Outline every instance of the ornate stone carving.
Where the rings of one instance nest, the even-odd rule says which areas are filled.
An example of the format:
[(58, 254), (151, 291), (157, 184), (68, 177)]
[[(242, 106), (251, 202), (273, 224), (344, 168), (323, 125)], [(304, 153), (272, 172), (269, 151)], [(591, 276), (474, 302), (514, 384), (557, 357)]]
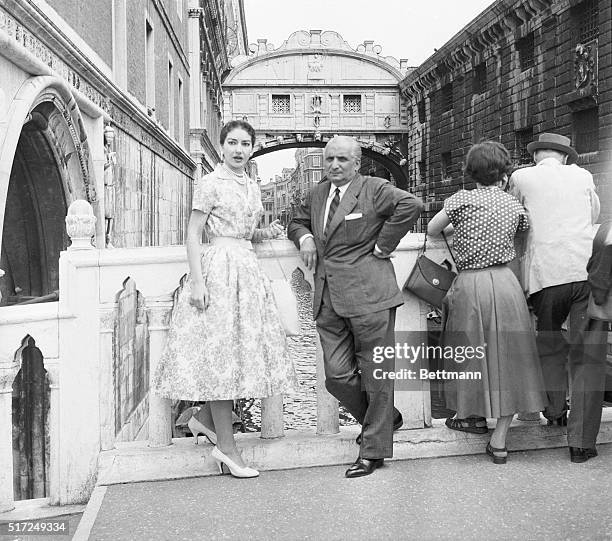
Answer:
[(597, 85), (595, 70), (596, 68), (596, 60), (597, 48), (594, 44), (584, 45), (580, 43), (576, 45), (574, 60), (574, 81), (576, 89), (584, 88), (590, 85)]
[(104, 129), (104, 150), (105, 154), (104, 175), (104, 207), (106, 227), (105, 228), (105, 238), (107, 247), (112, 247), (111, 241), (113, 224), (115, 215), (115, 191), (114, 187), (115, 167), (117, 160), (114, 150), (115, 131), (109, 123)]
[(322, 55), (318, 54), (313, 54), (315, 55), (310, 56), (308, 62), (308, 66), (309, 72), (314, 73), (320, 73), (323, 68), (323, 60)]
[(71, 239), (72, 243), (68, 250), (87, 249), (94, 249), (91, 243), (91, 239), (95, 232), (95, 227), (96, 219), (91, 206), (87, 201), (81, 200), (76, 200), (68, 207), (68, 214), (65, 219), (67, 232)]
[(5, 12), (0, 10), (0, 30), (4, 30), (8, 35), (41, 61), (52, 69), (70, 85), (81, 92), (91, 101), (106, 112), (109, 112), (110, 106), (110, 101), (91, 85), (86, 82), (81, 80), (79, 76), (62, 58), (47, 47), (14, 19)]

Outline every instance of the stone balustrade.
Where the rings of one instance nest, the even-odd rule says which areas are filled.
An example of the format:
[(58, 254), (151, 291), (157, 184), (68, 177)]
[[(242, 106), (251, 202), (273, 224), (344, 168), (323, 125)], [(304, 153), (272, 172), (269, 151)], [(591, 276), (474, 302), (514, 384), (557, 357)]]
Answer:
[[(154, 372), (165, 341), (173, 294), (188, 269), (184, 246), (97, 250), (90, 244), (85, 225), (92, 227), (88, 212), (77, 206), (70, 218), (71, 224), (79, 223), (77, 245), (61, 253), (60, 261), (60, 296), (58, 302), (0, 308), (0, 479), (0, 512), (13, 507), (12, 479), (11, 394), (13, 381), (21, 365), (20, 348), (31, 338), (42, 353), (50, 384), (49, 438), (51, 447), (50, 454), (48, 499), (53, 504), (67, 504), (87, 501), (96, 480), (99, 451), (112, 449), (118, 441), (147, 439), (151, 447), (171, 445), (171, 401), (150, 395), (148, 380)], [(290, 275), (297, 267), (303, 271), (306, 280), (312, 284), (312, 276), (299, 259), (294, 245), (287, 240), (274, 240), (255, 245), (255, 250), (264, 270), (272, 279)], [(404, 428), (424, 428), (431, 421), (429, 383), (424, 381), (410, 391), (396, 393), (396, 405), (404, 415)], [(322, 349), (317, 344), (317, 435), (338, 433), (338, 402), (324, 390)], [(397, 310), (396, 331), (426, 331), (428, 307), (411, 295), (405, 294), (405, 304)], [(423, 240), (421, 234), (408, 234), (400, 243), (393, 259), (399, 284), (403, 284), (414, 264)], [(282, 396), (263, 400), (261, 438), (277, 438), (283, 435)], [(125, 355), (125, 374), (117, 368), (118, 336), (130, 336), (130, 332), (144, 333), (144, 350)], [(124, 316), (118, 317), (119, 299), (132, 299), (134, 308)], [(446, 257), (440, 245), (433, 244), (427, 251), (434, 259)], [(138, 354), (149, 360), (142, 372), (136, 371)], [(121, 405), (132, 396), (138, 397), (130, 409), (122, 412)], [(82, 220), (75, 217), (78, 213), (84, 214)], [(404, 368), (398, 361), (396, 369)]]

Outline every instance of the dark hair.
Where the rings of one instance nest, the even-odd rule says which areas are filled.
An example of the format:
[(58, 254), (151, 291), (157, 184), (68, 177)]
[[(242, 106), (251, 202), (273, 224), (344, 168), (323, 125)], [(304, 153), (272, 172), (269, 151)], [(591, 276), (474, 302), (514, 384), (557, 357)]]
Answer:
[(467, 153), (465, 164), (463, 171), (465, 176), (483, 185), (492, 185), (499, 181), (503, 180), (504, 175), (509, 175), (512, 170), (512, 165), (510, 153), (503, 144), (495, 141), (483, 141), (472, 146)]
[(248, 133), (251, 139), (252, 145), (255, 146), (256, 136), (255, 131), (253, 127), (247, 122), (242, 120), (231, 120), (224, 125), (221, 130), (220, 135), (220, 144), (223, 145), (227, 137), (228, 133), (235, 129), (242, 129)]

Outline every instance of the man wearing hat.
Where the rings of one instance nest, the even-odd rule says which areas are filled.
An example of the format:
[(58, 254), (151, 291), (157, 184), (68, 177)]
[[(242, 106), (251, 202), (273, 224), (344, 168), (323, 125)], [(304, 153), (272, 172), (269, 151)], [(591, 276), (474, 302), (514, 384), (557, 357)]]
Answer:
[[(586, 268), (591, 254), (594, 231), (593, 225), (598, 218), (600, 207), (591, 173), (575, 164), (579, 154), (570, 146), (569, 138), (553, 133), (544, 133), (526, 147), (537, 165), (516, 170), (510, 178), (510, 190), (528, 210), (530, 222), (522, 263), (522, 280), (537, 318), (537, 341), (549, 404), (544, 414), (550, 424), (567, 425), (569, 450), (571, 462), (583, 462), (597, 455), (595, 444), (600, 425), (603, 397), (604, 364), (597, 352), (605, 343), (604, 322), (597, 322), (586, 317), (589, 294), (588, 276)], [(568, 364), (571, 383), (570, 412), (567, 416)], [(569, 333), (562, 333), (561, 327), (569, 315)]]

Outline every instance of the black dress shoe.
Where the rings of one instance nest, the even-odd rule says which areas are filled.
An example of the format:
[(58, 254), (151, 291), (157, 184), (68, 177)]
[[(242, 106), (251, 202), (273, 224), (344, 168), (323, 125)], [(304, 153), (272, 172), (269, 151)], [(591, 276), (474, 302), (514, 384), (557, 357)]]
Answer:
[(568, 415), (566, 410), (565, 412), (563, 412), (561, 416), (554, 418), (556, 417), (550, 417), (546, 415), (544, 415), (547, 420), (547, 425), (551, 425), (555, 424), (559, 426), (567, 426), (568, 420)]
[(376, 469), (384, 465), (384, 459), (369, 459), (358, 457), (356, 461), (346, 470), (345, 475), (348, 478), (354, 478), (369, 475)]
[[(403, 424), (403, 418), (400, 412), (398, 412), (398, 414), (394, 417), (393, 430), (393, 431), (397, 431)], [(357, 436), (355, 441), (357, 445), (360, 445), (362, 440), (362, 433), (360, 432), (361, 433)]]
[(589, 459), (598, 456), (598, 453), (595, 447), (591, 448), (587, 448), (571, 447), (570, 445), (569, 449), (571, 462), (576, 463), (581, 463), (585, 462)]

